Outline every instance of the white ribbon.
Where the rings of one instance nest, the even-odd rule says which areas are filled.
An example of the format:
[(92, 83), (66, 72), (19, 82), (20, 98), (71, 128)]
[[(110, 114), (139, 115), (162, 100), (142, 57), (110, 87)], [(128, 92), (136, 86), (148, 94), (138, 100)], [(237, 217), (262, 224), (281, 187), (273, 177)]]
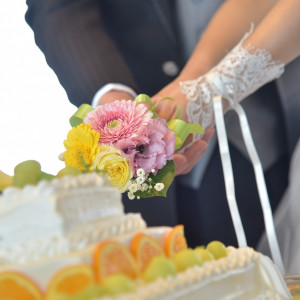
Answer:
[[(282, 259), (275, 230), (272, 212), (265, 182), (262, 166), (255, 147), (245, 112), (241, 105), (237, 104), (234, 109), (238, 115), (244, 141), (253, 166), (261, 204), (263, 213), (267, 237), (273, 260), (283, 275), (285, 273)], [(225, 126), (223, 113), (222, 96), (218, 95), (214, 97), (213, 102), (216, 126), (224, 177), (227, 199), (237, 238), (239, 247), (243, 247), (247, 245), (245, 234), (242, 224), (235, 197), (234, 182), (231, 160), (230, 156), (226, 131)]]
[(239, 247), (246, 247), (247, 243), (245, 234), (238, 209), (235, 195), (234, 180), (231, 161), (228, 144), (227, 136), (224, 122), (222, 100), (222, 96), (215, 96), (213, 100), (216, 129), (219, 145), (219, 150), (220, 152), (223, 171), (225, 184), (227, 199), (233, 223)]
[(262, 167), (261, 162), (257, 153), (251, 133), (245, 111), (239, 103), (234, 108), (238, 115), (243, 137), (247, 151), (251, 160), (254, 169), (256, 181), (264, 219), (266, 233), (272, 257), (274, 262), (280, 270), (282, 274), (285, 274), (284, 267), (280, 250), (275, 230), (274, 221), (271, 207), (269, 199)]

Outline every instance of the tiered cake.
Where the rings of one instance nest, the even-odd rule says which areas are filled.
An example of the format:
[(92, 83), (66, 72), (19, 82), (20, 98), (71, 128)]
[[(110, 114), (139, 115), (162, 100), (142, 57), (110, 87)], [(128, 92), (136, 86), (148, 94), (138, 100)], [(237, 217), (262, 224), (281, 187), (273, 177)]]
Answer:
[[(36, 186), (27, 186), (23, 189), (13, 188), (6, 189), (0, 199), (0, 300), (31, 299), (62, 300), (79, 299), (84, 300), (109, 299), (115, 295), (113, 299), (244, 299), (290, 299), (290, 295), (281, 275), (270, 259), (249, 248), (238, 249), (227, 247), (225, 257), (203, 260), (196, 250), (186, 249), (182, 226), (147, 228), (140, 214), (124, 214), (120, 193), (109, 185), (102, 177), (96, 174), (83, 174), (76, 177), (66, 177), (49, 182), (43, 181)], [(154, 258), (161, 258), (162, 262), (154, 265)]]

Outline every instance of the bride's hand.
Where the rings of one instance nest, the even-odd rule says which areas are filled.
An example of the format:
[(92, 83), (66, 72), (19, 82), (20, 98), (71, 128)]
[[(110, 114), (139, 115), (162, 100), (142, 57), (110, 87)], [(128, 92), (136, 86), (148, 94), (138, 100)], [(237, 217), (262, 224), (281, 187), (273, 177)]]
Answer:
[[(162, 118), (169, 121), (175, 117), (177, 112), (177, 104), (180, 106), (181, 112), (179, 119), (188, 122), (187, 114), (186, 112), (187, 100), (185, 96), (181, 91), (180, 84), (180, 78), (176, 79), (166, 86), (155, 95), (152, 98), (153, 103), (155, 104), (159, 102), (155, 112)], [(163, 98), (168, 97), (172, 98), (177, 101), (175, 102), (171, 100), (165, 100), (161, 102), (158, 101)]]
[[(153, 103), (157, 103), (161, 99), (165, 97), (170, 97), (177, 101), (166, 100), (159, 103), (155, 112), (162, 118), (168, 121), (172, 119), (176, 116), (177, 110), (177, 104), (179, 105), (181, 110), (180, 119), (188, 122), (188, 118), (186, 110), (187, 104), (187, 100), (185, 96), (181, 91), (180, 84), (181, 79), (179, 78), (172, 82), (156, 94), (152, 98)], [(191, 171), (193, 167), (197, 164), (204, 154), (212, 137), (214, 133), (214, 129), (212, 127), (208, 127), (202, 139), (197, 141), (193, 143), (182, 153), (178, 153), (174, 154), (174, 161), (176, 170), (174, 176), (186, 174)], [(192, 136), (190, 135), (184, 144), (185, 145), (191, 143)]]

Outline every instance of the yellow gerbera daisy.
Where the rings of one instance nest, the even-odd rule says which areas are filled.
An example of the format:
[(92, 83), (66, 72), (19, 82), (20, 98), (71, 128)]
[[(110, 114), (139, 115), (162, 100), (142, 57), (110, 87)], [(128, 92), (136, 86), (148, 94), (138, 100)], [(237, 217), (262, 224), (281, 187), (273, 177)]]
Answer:
[(92, 170), (92, 165), (100, 150), (99, 149), (98, 144), (100, 137), (100, 133), (95, 130), (91, 130), (91, 125), (82, 123), (76, 127), (74, 127), (69, 131), (67, 136), (67, 140), (64, 141), (64, 145), (66, 149), (64, 153), (64, 158), (66, 166), (72, 166), (77, 168), (80, 170), (86, 170), (88, 165), (89, 170)]

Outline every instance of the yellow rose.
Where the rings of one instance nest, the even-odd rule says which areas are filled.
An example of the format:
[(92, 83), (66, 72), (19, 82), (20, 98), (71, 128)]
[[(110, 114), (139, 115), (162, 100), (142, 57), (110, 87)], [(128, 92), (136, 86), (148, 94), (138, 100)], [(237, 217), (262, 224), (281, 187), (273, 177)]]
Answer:
[(108, 145), (102, 144), (99, 148), (100, 151), (95, 160), (93, 165), (94, 169), (100, 170), (105, 172), (107, 179), (111, 182), (114, 187), (118, 188), (121, 192), (125, 192), (130, 184), (130, 180), (133, 175), (128, 163), (127, 159), (121, 155), (121, 152), (117, 149)]

